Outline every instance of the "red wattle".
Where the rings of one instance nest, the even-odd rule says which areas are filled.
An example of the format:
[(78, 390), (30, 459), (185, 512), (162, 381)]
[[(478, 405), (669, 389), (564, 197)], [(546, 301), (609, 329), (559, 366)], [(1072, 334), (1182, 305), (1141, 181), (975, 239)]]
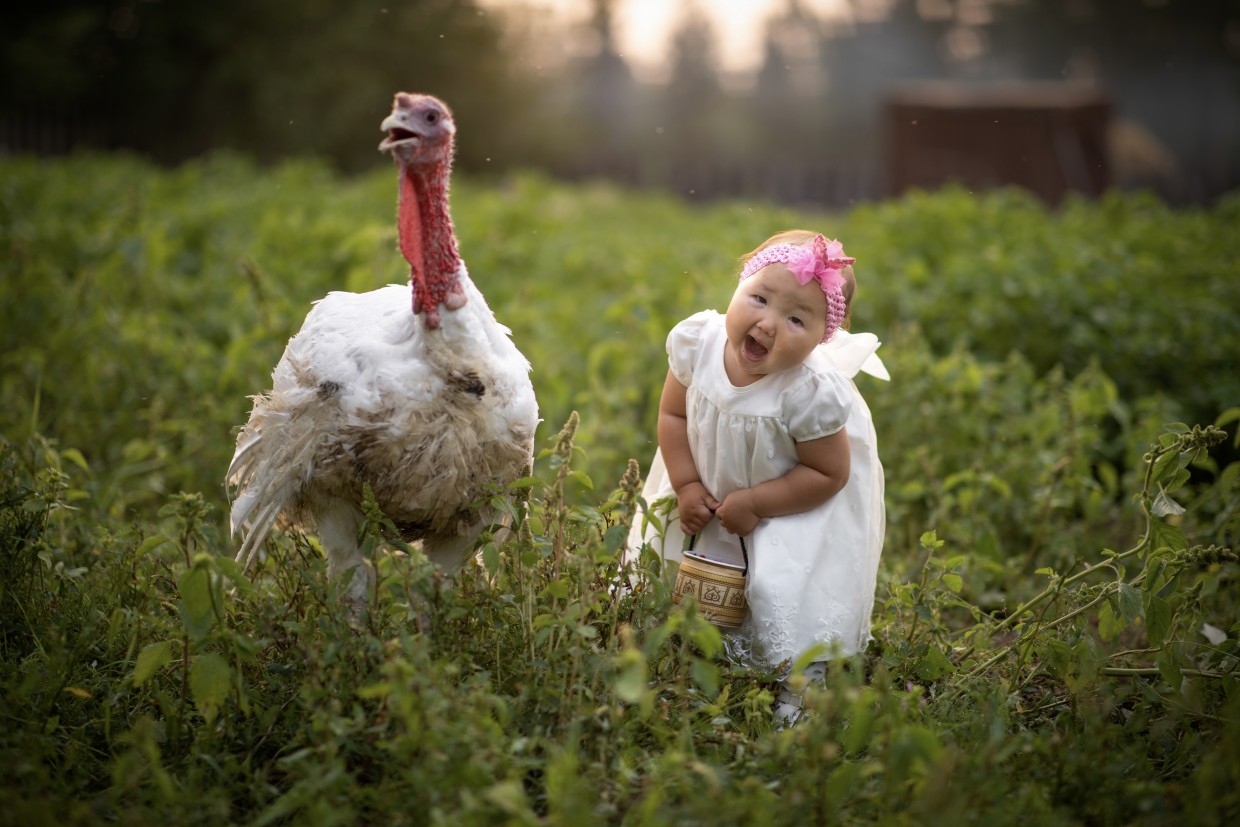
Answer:
[(460, 309), (467, 301), (459, 281), (460, 258), (447, 207), (447, 180), (448, 168), (445, 163), (428, 170), (405, 170), (401, 176), (398, 222), (401, 250), (411, 267), (411, 276), (413, 313), (424, 313), (424, 324), (431, 329), (440, 327), (440, 303), (450, 310)]

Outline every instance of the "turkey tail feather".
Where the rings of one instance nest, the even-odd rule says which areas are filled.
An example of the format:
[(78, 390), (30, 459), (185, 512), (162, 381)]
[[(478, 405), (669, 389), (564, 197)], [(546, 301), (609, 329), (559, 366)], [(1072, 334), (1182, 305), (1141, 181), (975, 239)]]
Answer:
[(247, 568), (258, 552), (264, 540), (284, 511), (295, 504), (300, 483), (312, 473), (314, 458), (323, 438), (322, 411), (314, 409), (289, 412), (278, 400), (263, 398), (256, 400), (256, 407), (249, 423), (238, 439), (238, 447), (228, 470), (227, 481), (231, 489), (238, 492), (231, 506), (230, 525), (232, 534), (245, 537), (236, 559)]
[(258, 553), (281, 511), (280, 503), (274, 502), (267, 505), (246, 531), (246, 537), (235, 559), (236, 562), (242, 564), (242, 572), (248, 571), (251, 563)]

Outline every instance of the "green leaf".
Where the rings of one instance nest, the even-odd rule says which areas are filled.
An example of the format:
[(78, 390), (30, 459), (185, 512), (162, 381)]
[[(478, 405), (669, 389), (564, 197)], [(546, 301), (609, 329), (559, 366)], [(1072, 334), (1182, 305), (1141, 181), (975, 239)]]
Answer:
[(639, 650), (629, 649), (616, 656), (619, 668), (613, 686), (614, 691), (619, 699), (625, 702), (635, 704), (644, 700), (648, 692), (647, 681), (646, 663), (645, 658)]
[(81, 451), (75, 448), (68, 448), (59, 452), (60, 458), (68, 460), (89, 474), (90, 470), (89, 466)]
[(794, 661), (789, 671), (792, 674), (803, 672), (814, 662), (824, 660), (830, 653), (829, 647), (825, 644), (821, 642), (816, 642), (800, 654)]
[(1150, 550), (1156, 551), (1163, 548), (1168, 548), (1175, 551), (1181, 551), (1187, 548), (1187, 542), (1184, 532), (1177, 526), (1162, 521), (1158, 519), (1152, 519), (1149, 526)]
[(694, 615), (687, 631), (692, 641), (707, 658), (713, 657), (722, 647), (722, 635), (716, 626), (697, 615)]
[(133, 677), (133, 686), (141, 686), (161, 668), (172, 660), (171, 641), (165, 640), (146, 645), (139, 653), (137, 659)]
[(366, 699), (384, 698), (393, 694), (399, 688), (391, 681), (379, 681), (381, 682), (360, 687), (356, 690), (356, 694), (359, 698)]
[(898, 783), (915, 774), (920, 774), (928, 769), (937, 760), (942, 748), (934, 732), (925, 726), (907, 726), (897, 731), (892, 739), (889, 752), (894, 780)]
[(1161, 646), (1165, 641), (1170, 628), (1173, 614), (1170, 603), (1166, 599), (1151, 595), (1145, 608), (1145, 624), (1148, 644), (1153, 647)]
[(517, 780), (504, 780), (493, 785), (485, 791), (484, 797), (502, 811), (510, 815), (519, 815), (534, 818), (533, 814), (529, 811), (527, 796), (521, 782)]
[(1099, 610), (1098, 621), (1099, 634), (1103, 640), (1109, 641), (1114, 638), (1126, 628), (1128, 623), (1123, 621), (1122, 617), (1113, 607), (1113, 597), (1108, 597)]
[(1185, 513), (1186, 509), (1169, 496), (1166, 490), (1161, 485), (1159, 491), (1151, 506), (1151, 513), (1156, 517), (1179, 516)]
[(920, 660), (917, 669), (917, 675), (924, 680), (934, 681), (940, 678), (952, 670), (952, 666), (944, 651), (934, 644), (929, 644), (926, 652)]
[(1154, 462), (1151, 472), (1151, 481), (1155, 483), (1164, 483), (1169, 479), (1171, 474), (1178, 466), (1178, 453), (1169, 451), (1160, 455)]
[(1165, 448), (1170, 448), (1180, 443), (1182, 436), (1190, 430), (1186, 423), (1176, 422), (1174, 423), (1164, 423), (1162, 427), (1164, 432), (1159, 435), (1158, 440), (1160, 445)]
[(181, 596), (180, 613), (183, 622), (192, 639), (197, 642), (206, 637), (214, 621), (214, 610), (212, 606), (210, 573), (205, 565), (197, 564), (183, 574), (177, 584)]
[(1167, 567), (1166, 560), (1152, 555), (1147, 559), (1145, 577), (1141, 588), (1147, 595), (1157, 594), (1165, 583), (1163, 575)]
[(844, 731), (843, 745), (846, 755), (856, 755), (869, 746), (875, 718), (874, 706), (873, 701), (869, 693), (864, 692), (851, 704), (848, 728)]
[(1185, 467), (1180, 467), (1172, 474), (1170, 478), (1165, 484), (1165, 490), (1170, 493), (1178, 490), (1191, 479), (1192, 473)]
[(487, 543), (482, 552), (482, 559), (484, 566), (491, 577), (495, 576), (499, 569), (500, 563), (500, 556), (499, 551), (494, 543)]
[(1220, 414), (1216, 419), (1214, 424), (1219, 427), (1224, 427), (1232, 422), (1240, 421), (1240, 406), (1229, 408)]
[(191, 692), (196, 706), (208, 723), (212, 721), (228, 697), (232, 683), (232, 669), (221, 655), (214, 653), (206, 653), (196, 657), (190, 671), (189, 680)]
[(170, 542), (169, 538), (163, 535), (153, 535), (145, 539), (138, 547), (135, 551), (135, 557), (141, 557), (149, 553), (160, 546)]
[(1155, 658), (1155, 664), (1164, 680), (1178, 691), (1183, 681), (1183, 678), (1177, 655), (1173, 647), (1169, 646), (1158, 653)]
[(1103, 661), (1103, 657), (1093, 637), (1089, 635), (1083, 635), (1071, 649), (1070, 668), (1072, 675), (1068, 682), (1073, 691), (1096, 684)]
[(963, 580), (961, 576), (957, 574), (948, 572), (942, 575), (942, 581), (952, 592), (959, 593), (963, 586)]
[(613, 525), (608, 528), (604, 535), (604, 545), (607, 551), (613, 554), (618, 551), (627, 539), (628, 533), (627, 527), (623, 525)]
[(701, 658), (694, 658), (690, 671), (694, 683), (709, 697), (713, 699), (718, 695), (720, 684), (718, 669), (708, 660)]
[(1141, 592), (1128, 583), (1121, 583), (1117, 594), (1118, 606), (1125, 626), (1140, 616), (1142, 609)]
[(585, 473), (579, 470), (573, 470), (567, 476), (588, 490), (593, 490), (594, 486), (592, 479)]
[(1066, 641), (1052, 638), (1045, 642), (1046, 655), (1053, 669), (1060, 675), (1065, 675), (1069, 673), (1072, 667), (1071, 649)]
[(255, 588), (253, 583), (246, 574), (243, 565), (228, 557), (216, 557), (212, 564), (216, 568), (234, 584), (240, 594), (248, 596), (255, 594)]
[(846, 762), (835, 768), (827, 778), (824, 791), (828, 806), (833, 809), (839, 809), (848, 799), (850, 791), (858, 787), (858, 777), (863, 766), (856, 762)]

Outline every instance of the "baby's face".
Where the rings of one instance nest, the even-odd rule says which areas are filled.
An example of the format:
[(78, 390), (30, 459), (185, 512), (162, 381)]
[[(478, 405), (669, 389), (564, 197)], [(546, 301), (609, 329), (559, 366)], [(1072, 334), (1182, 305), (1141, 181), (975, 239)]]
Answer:
[(725, 358), (729, 376), (734, 384), (747, 385), (764, 375), (785, 370), (803, 362), (821, 341), (825, 331), (826, 300), (819, 284), (813, 280), (802, 286), (783, 263), (772, 263), (739, 284), (726, 313), (727, 351)]

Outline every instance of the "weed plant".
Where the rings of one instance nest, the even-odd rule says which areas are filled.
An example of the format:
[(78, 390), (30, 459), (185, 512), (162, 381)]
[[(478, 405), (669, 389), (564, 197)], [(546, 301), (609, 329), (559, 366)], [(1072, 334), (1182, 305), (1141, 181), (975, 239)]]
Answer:
[[(169, 172), (123, 157), (0, 161), (0, 366), (0, 811), (11, 824), (495, 824), (872, 823), (1227, 824), (1240, 814), (1240, 712), (1235, 549), (1240, 513), (1233, 379), (1214, 349), (1240, 346), (1234, 321), (1218, 311), (1233, 294), (1235, 199), (1203, 211), (1172, 211), (1139, 195), (1048, 211), (1012, 193), (922, 195), (832, 216), (734, 204), (694, 210), (668, 199), (520, 177), (495, 187), (462, 180), (453, 201), (466, 261), (531, 362), (545, 420), (534, 476), (493, 495), (510, 528), (487, 535), (462, 575), (446, 580), (370, 506), (364, 539), (379, 580), (363, 627), (351, 627), (314, 536), (276, 533), (252, 572), (233, 564), (220, 479), (248, 406), (313, 297), (403, 279), (394, 243), (391, 176), (341, 181), (312, 163), (263, 171), (221, 155)], [(668, 328), (690, 311), (726, 302), (732, 257), (783, 226), (813, 226), (842, 237), (864, 263), (855, 329), (878, 331), (893, 383), (858, 379), (875, 415), (887, 477), (888, 532), (870, 647), (807, 689), (807, 715), (792, 728), (776, 727), (771, 710), (778, 675), (731, 658), (718, 631), (669, 599), (668, 573), (653, 554), (622, 564), (628, 525), (657, 516), (639, 496)], [(1111, 289), (1054, 272), (1068, 261), (1107, 265)], [(1151, 275), (1187, 266), (1199, 282), (1189, 290), (1150, 285)], [(1173, 353), (1183, 368), (1143, 381), (1140, 364)], [(1086, 298), (1106, 289), (1123, 304)]]

